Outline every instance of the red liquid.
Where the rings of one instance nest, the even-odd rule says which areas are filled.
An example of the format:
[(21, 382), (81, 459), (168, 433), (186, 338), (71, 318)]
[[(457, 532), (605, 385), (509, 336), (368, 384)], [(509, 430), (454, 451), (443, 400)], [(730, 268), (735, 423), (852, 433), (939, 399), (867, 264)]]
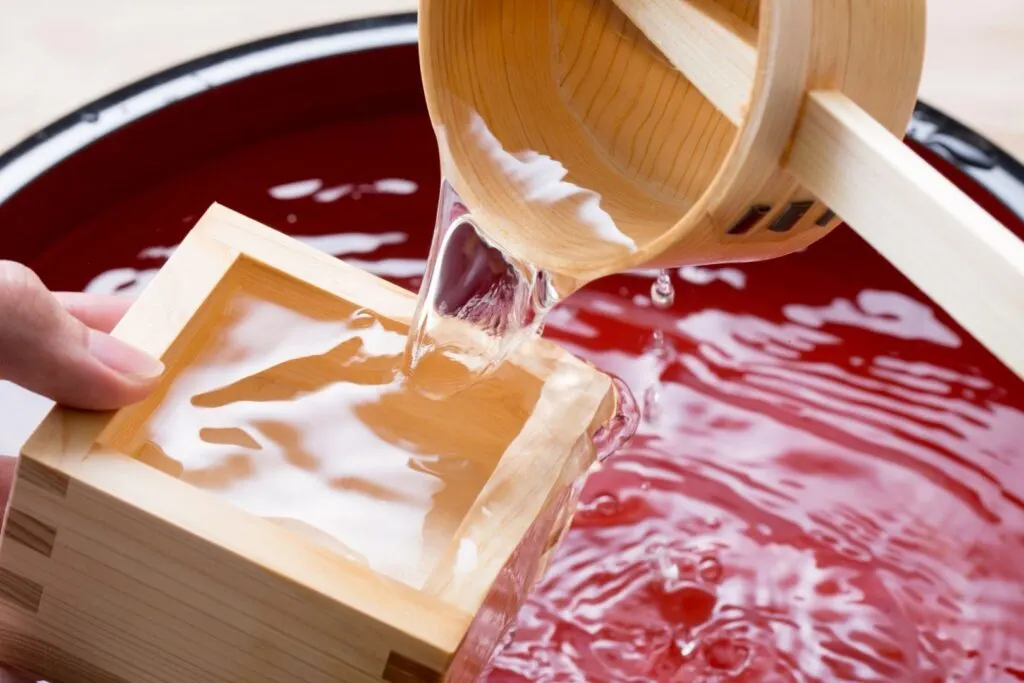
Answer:
[[(773, 262), (714, 270), (717, 280), (699, 286), (676, 278), (676, 301), (669, 312), (649, 306), (651, 277), (610, 277), (573, 297), (552, 314), (544, 334), (627, 381), (638, 398), (660, 379), (660, 415), (588, 481), (575, 525), (485, 680), (494, 683), (680, 681), (732, 682), (819, 681), (995, 682), (1024, 680), (1024, 418), (1024, 386), (851, 232), (843, 228), (806, 252)], [(30, 261), (52, 287), (81, 288), (110, 268), (158, 268), (163, 259), (137, 256), (146, 248), (173, 246), (213, 199), (292, 234), (401, 233), (405, 235), (355, 259), (426, 259), (439, 185), (433, 137), (419, 108), (410, 113), (283, 133), (260, 144), (220, 151), (99, 211), (65, 238)], [(306, 179), (321, 179), (323, 188), (371, 183), (384, 178), (410, 179), (419, 185), (413, 194), (365, 194), (319, 203), (312, 195), (286, 200), (271, 198), (268, 188)], [(654, 329), (661, 329), (673, 351), (662, 359), (647, 349)], [(414, 273), (391, 278), (412, 289), (420, 284)], [(393, 273), (410, 262), (390, 261)]]

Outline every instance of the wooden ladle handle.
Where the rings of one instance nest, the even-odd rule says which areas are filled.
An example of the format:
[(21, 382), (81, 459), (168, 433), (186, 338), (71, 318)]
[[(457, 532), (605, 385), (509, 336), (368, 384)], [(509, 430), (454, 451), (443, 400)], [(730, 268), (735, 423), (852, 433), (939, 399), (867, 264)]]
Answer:
[[(788, 154), (780, 164), (931, 298), (1017, 375), (1024, 378), (1024, 243), (900, 141), (856, 103), (838, 91), (814, 91), (806, 94)], [(712, 0), (615, 0), (616, 5), (687, 78), (732, 122), (739, 125), (745, 117), (757, 70), (757, 32)]]
[(809, 94), (786, 166), (805, 186), (833, 208), (862, 237), (1020, 377), (1024, 378), (1024, 243), (854, 103), (840, 93), (819, 91)]

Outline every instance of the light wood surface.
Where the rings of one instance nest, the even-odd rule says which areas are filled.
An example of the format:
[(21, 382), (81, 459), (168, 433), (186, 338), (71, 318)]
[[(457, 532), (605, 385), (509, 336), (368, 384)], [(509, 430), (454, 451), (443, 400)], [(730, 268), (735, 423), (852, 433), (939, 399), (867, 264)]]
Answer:
[[(842, 0), (681, 0), (616, 0), (612, 3), (562, 0), (553, 4), (508, 0), (499, 6), (464, 0), (425, 0), (421, 6), (421, 58), (426, 96), (447, 176), (471, 208), (482, 230), (514, 256), (581, 282), (636, 267), (751, 260), (785, 255), (827, 235), (826, 217), (837, 213), (1011, 369), (1023, 378), (1024, 244), (900, 142), (915, 103), (924, 57), (925, 0), (852, 4)], [(687, 154), (686, 145), (695, 138), (729, 144), (725, 157)], [(829, 208), (813, 207), (801, 181)], [(644, 164), (650, 150), (653, 158), (668, 156), (668, 165)], [(608, 238), (609, 231), (619, 231), (633, 246)], [(747, 22), (758, 25), (756, 48)], [(530, 155), (511, 156), (506, 150), (531, 150)], [(659, 56), (676, 68), (665, 74)], [(688, 93), (678, 104), (670, 94)], [(691, 182), (710, 169), (705, 182)]]
[(508, 252), (543, 269), (582, 282), (630, 268), (747, 261), (780, 256), (803, 248), (838, 224), (826, 206), (815, 202), (782, 165), (807, 91), (822, 87), (845, 93), (895, 134), (902, 136), (914, 106), (923, 58), (924, 0), (853, 4), (842, 0), (638, 0), (475, 3), (470, 0), (424, 0), (420, 12), (420, 49), (425, 91), (447, 178), (467, 203), (485, 233)]
[[(0, 0), (0, 148), (8, 147), (41, 126), (89, 100), (147, 74), (204, 53), (280, 31), (351, 17), (383, 12), (415, 10), (417, 0), (247, 0), (180, 0), (172, 3), (161, 0)], [(920, 96), (999, 143), (1018, 158), (1024, 158), (1024, 63), (1019, 46), (1024, 36), (1024, 4), (1018, 0), (928, 0), (928, 45)]]
[(818, 91), (811, 94), (786, 167), (802, 178), (811, 190), (826, 200), (862, 237), (959, 322), (970, 333), (1020, 377), (1024, 378), (1024, 281), (1024, 243), (981, 208), (846, 97), (834, 92)]
[[(168, 373), (153, 398), (113, 414), (54, 409), (22, 449), (0, 558), (0, 661), (55, 681), (102, 683), (265, 683), (349, 681), (356, 683), (438, 683), (453, 666), (451, 681), (474, 681), (480, 664), (517, 611), (575, 508), (576, 480), (594, 462), (589, 437), (611, 416), (615, 395), (610, 379), (547, 341), (533, 340), (494, 375), (473, 386), (473, 406), (425, 405), (410, 394), (393, 406), (382, 396), (360, 405), (359, 419), (371, 430), (411, 449), (402, 459), (455, 445), (469, 462), (490, 459), (475, 492), (456, 489), (430, 497), (447, 538), (424, 556), (420, 585), (389, 577), (295, 526), (258, 516), (189, 481), (172, 465), (175, 449), (162, 458), (144, 456), (154, 438), (153, 416), (177, 399), (177, 432), (204, 426), (186, 417), (197, 400), (207, 410), (220, 401), (251, 403), (318, 393), (326, 377), (348, 372), (348, 385), (366, 383), (383, 369), (358, 365), (343, 350), (311, 356), (261, 358), (263, 372), (243, 376), (214, 393), (193, 397), (172, 390), (191, 367), (208, 372), (203, 353), (218, 353), (218, 330), (234, 324), (229, 303), (244, 295), (303, 312), (308, 326), (365, 308), (379, 324), (403, 337), (416, 302), (412, 294), (220, 206), (205, 214), (113, 333), (165, 362)], [(417, 384), (453, 370), (442, 359), (416, 367)], [(332, 458), (354, 457), (363, 446), (349, 439), (344, 453), (335, 442)], [(311, 416), (302, 412), (292, 429), (306, 429)], [(330, 424), (356, 420), (335, 414), (324, 415)], [(402, 339), (392, 354), (400, 363)], [(443, 476), (444, 463), (429, 459)], [(391, 538), (385, 521), (381, 541)], [(227, 353), (237, 363), (238, 348)]]
[[(906, 117), (906, 98), (894, 97), (893, 74), (913, 69), (918, 51), (886, 56), (872, 41), (871, 60), (851, 60), (855, 66), (839, 77), (834, 70), (858, 44), (845, 46), (830, 35), (858, 34), (858, 28), (840, 26), (819, 28), (828, 39), (819, 39), (813, 49), (832, 53), (813, 57), (808, 86), (822, 88), (807, 101), (785, 168), (803, 181), (873, 246), (936, 301), (1015, 372), (1024, 378), (1024, 354), (1018, 341), (1024, 334), (1024, 244), (941, 176), (914, 155), (861, 107), (887, 123), (890, 131), (898, 131)], [(755, 104), (748, 113), (744, 102), (738, 109), (734, 94), (746, 90), (757, 80), (753, 69), (743, 72), (753, 48), (753, 37), (744, 25), (726, 24), (707, 0), (674, 3), (657, 0), (616, 0), (678, 67), (732, 120), (743, 112), (743, 122), (764, 114), (755, 108), (765, 106), (754, 91)], [(784, 76), (799, 75), (807, 66), (800, 64), (800, 0), (791, 0), (784, 5), (790, 15), (774, 25), (789, 33), (782, 42), (790, 51)], [(864, 4), (859, 18), (861, 30), (879, 40), (878, 26), (899, 24), (870, 13), (870, 4)], [(769, 149), (763, 158), (780, 159), (779, 151)], [(718, 50), (739, 51), (740, 59), (729, 53), (713, 55)], [(776, 129), (767, 139), (777, 141), (781, 133)], [(857, 103), (835, 91), (842, 87)], [(730, 78), (740, 81), (738, 85), (723, 82)], [(764, 78), (769, 81), (773, 74), (769, 68)], [(789, 127), (780, 136), (788, 141)], [(755, 134), (765, 132), (763, 122)], [(776, 113), (781, 106), (767, 107)]]

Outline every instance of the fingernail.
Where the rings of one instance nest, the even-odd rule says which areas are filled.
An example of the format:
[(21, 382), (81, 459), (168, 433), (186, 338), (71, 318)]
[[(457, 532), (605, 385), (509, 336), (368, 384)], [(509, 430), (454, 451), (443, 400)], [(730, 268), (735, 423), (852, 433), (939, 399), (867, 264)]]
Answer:
[(164, 364), (132, 346), (114, 337), (95, 330), (90, 330), (88, 344), (90, 353), (99, 361), (116, 372), (130, 378), (147, 380), (160, 376), (165, 370)]

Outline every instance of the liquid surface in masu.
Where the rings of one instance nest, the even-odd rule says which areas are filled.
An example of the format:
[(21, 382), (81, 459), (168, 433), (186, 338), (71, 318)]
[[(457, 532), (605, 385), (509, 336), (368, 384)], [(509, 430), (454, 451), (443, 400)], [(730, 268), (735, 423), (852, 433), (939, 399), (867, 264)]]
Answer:
[[(432, 379), (458, 377), (468, 371), (437, 353), (428, 357), (413, 381), (402, 372), (406, 334), (403, 326), (270, 271), (214, 305), (217, 319), (191, 343), (198, 351), (179, 366), (172, 364), (166, 389), (141, 405), (137, 426), (113, 445), (166, 472), (321, 544), (347, 558), (417, 588), (423, 588), (440, 566), (464, 517), (503, 454), (539, 409), (543, 381), (510, 363), (460, 391), (436, 399)], [(547, 389), (549, 402), (564, 405), (584, 375), (566, 366)], [(536, 419), (547, 424), (556, 417), (537, 414)]]
[[(923, 683), (1024, 681), (1024, 386), (852, 233), (843, 228), (806, 251), (771, 263), (673, 270), (674, 300), (666, 310), (651, 305), (652, 272), (623, 275), (596, 282), (563, 302), (548, 316), (544, 335), (627, 382), (646, 413), (635, 438), (587, 481), (573, 528), (483, 679), (491, 683), (550, 682), (681, 682), (740, 683), (858, 681)], [(432, 132), (421, 113), (360, 123), (315, 127), (212, 159), (91, 219), (32, 263), (52, 287), (131, 292), (143, 284), (211, 201), (223, 203), (410, 289), (418, 288), (428, 252), (439, 186)]]

